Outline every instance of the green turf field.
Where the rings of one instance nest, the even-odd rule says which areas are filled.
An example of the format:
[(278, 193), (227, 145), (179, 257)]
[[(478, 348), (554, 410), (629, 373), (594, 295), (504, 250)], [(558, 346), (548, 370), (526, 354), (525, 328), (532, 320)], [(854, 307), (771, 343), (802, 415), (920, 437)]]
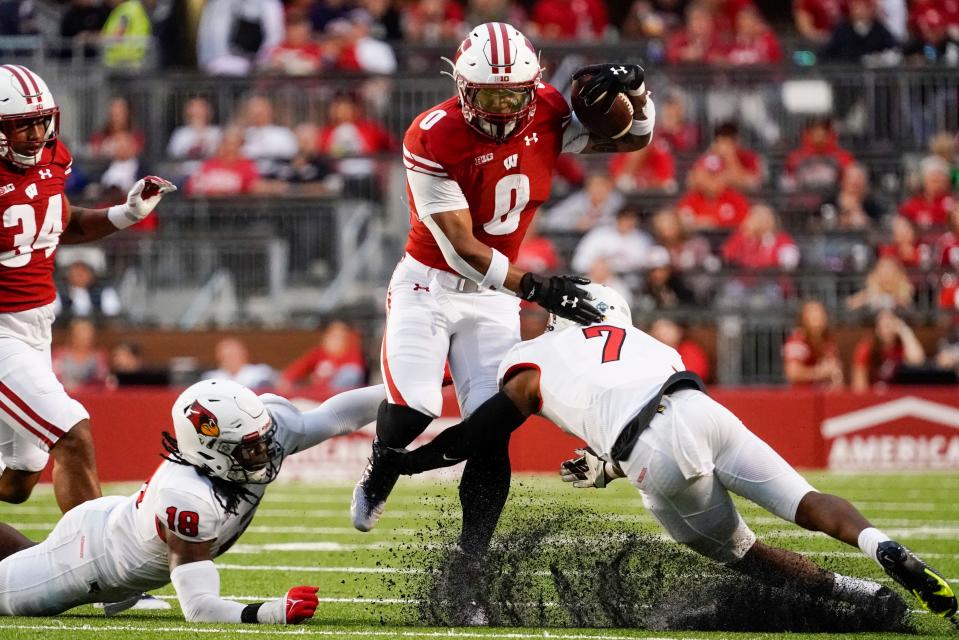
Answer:
[[(253, 602), (277, 596), (296, 584), (317, 584), (322, 602), (312, 623), (297, 627), (218, 626), (184, 623), (170, 586), (156, 593), (174, 603), (172, 612), (127, 612), (109, 620), (93, 607), (79, 608), (55, 619), (0, 618), (0, 638), (74, 639), (131, 638), (139, 639), (332, 637), (337, 638), (555, 638), (600, 639), (624, 637), (718, 638), (737, 634), (695, 633), (654, 633), (612, 629), (545, 629), (428, 628), (416, 626), (405, 582), (410, 579), (411, 554), (424, 553), (423, 529), (455, 531), (456, 485), (411, 481), (405, 477), (391, 498), (386, 515), (374, 532), (363, 534), (351, 529), (348, 512), (350, 486), (276, 485), (269, 490), (253, 524), (233, 550), (217, 560), (221, 572), (223, 596)], [(843, 475), (809, 474), (816, 487), (850, 498), (880, 527), (918, 552), (959, 585), (959, 475)], [(643, 510), (636, 492), (623, 481), (603, 490), (574, 490), (554, 478), (521, 478), (514, 481), (514, 492), (525, 499), (556, 501), (560, 508), (587, 504), (596, 511), (607, 512), (626, 527), (654, 530), (655, 524)], [(877, 567), (854, 549), (785, 524), (752, 506), (741, 503), (745, 518), (762, 540), (809, 553), (826, 562), (841, 562), (846, 571), (875, 578), (883, 577)], [(59, 514), (48, 487), (41, 487), (26, 506), (0, 506), (0, 518), (38, 541), (51, 529)], [(916, 615), (925, 634), (959, 637), (948, 624), (929, 615)], [(107, 486), (108, 494), (132, 493), (136, 486)]]

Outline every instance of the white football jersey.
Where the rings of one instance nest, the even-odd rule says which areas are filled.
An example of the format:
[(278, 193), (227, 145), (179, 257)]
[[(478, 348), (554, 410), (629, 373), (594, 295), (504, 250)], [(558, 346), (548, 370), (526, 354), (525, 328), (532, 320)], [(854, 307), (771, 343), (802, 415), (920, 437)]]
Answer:
[(515, 345), (501, 363), (498, 374), (499, 386), (513, 374), (523, 369), (538, 369), (540, 376), (539, 391), (542, 403), (539, 413), (567, 432), (583, 440), (600, 455), (607, 456), (621, 430), (659, 391), (668, 378), (685, 367), (677, 351), (640, 330), (615, 321), (585, 327), (575, 326), (555, 332), (547, 332), (538, 338)]
[[(253, 519), (257, 506), (245, 500), (239, 502), (236, 514), (226, 512), (214, 493), (212, 482), (190, 466), (164, 461), (139, 491), (117, 505), (111, 512), (104, 535), (112, 552), (102, 560), (101, 575), (108, 578), (108, 584), (100, 584), (105, 589), (111, 587), (137, 589), (145, 591), (165, 585), (170, 582), (166, 537), (172, 534), (191, 542), (213, 541), (212, 550), (214, 558), (225, 552), (242, 534)], [(287, 400), (271, 394), (260, 396), (276, 424), (277, 436), (287, 455), (302, 448), (304, 432), (302, 416)], [(246, 485), (247, 489), (261, 498), (268, 485)]]

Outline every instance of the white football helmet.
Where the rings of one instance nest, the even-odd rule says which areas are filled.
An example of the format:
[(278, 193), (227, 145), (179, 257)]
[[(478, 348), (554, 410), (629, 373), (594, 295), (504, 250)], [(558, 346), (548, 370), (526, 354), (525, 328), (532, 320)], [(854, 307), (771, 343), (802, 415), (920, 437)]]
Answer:
[(284, 453), (282, 445), (276, 439), (276, 429), (272, 419), (259, 397), (246, 387), (228, 380), (205, 380), (190, 386), (174, 402), (172, 416), (179, 455), (186, 461), (205, 472), (229, 481), (244, 484), (267, 484), (275, 478), (282, 463)]
[(461, 44), (451, 64), (464, 118), (477, 131), (500, 142), (521, 132), (531, 121), (535, 113), (536, 91), (542, 77), (538, 53), (529, 40), (516, 28), (506, 23), (492, 22), (475, 27)]
[[(58, 138), (60, 119), (59, 110), (47, 85), (39, 76), (21, 65), (3, 64), (0, 68), (0, 158), (22, 167), (40, 166), (43, 150)], [(44, 137), (36, 141), (36, 151), (24, 153), (15, 150), (8, 137), (8, 132), (12, 132), (13, 128), (38, 119), (44, 120)]]
[[(629, 306), (621, 294), (609, 287), (598, 283), (591, 283), (581, 287), (589, 294), (591, 303), (604, 315), (604, 321), (609, 321), (627, 326), (633, 326), (631, 311)], [(581, 326), (574, 321), (564, 318), (551, 313), (549, 322), (547, 326), (547, 331), (561, 331), (567, 328)]]

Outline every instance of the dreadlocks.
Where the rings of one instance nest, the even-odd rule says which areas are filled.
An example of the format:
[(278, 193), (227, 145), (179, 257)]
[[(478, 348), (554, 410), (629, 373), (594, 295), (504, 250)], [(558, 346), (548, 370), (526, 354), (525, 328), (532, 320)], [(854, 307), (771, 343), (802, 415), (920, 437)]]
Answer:
[(211, 481), (216, 499), (227, 514), (238, 515), (238, 508), (241, 500), (256, 506), (261, 498), (241, 484), (229, 481), (211, 474), (208, 470), (197, 467), (182, 457), (175, 436), (164, 430), (162, 434), (162, 445), (166, 453), (162, 458), (173, 463), (192, 467), (197, 474), (205, 477)]

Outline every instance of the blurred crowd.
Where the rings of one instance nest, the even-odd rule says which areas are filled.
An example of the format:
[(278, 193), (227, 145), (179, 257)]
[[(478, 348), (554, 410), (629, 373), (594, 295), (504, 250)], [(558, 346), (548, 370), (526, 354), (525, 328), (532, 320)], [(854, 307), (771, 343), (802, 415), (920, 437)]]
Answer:
[[(471, 26), (489, 21), (510, 21), (536, 41), (648, 41), (647, 61), (674, 64), (764, 65), (781, 63), (787, 55), (780, 40), (784, 37), (798, 41), (797, 63), (862, 61), (871, 64), (892, 64), (900, 61), (959, 64), (959, 10), (951, 0), (793, 0), (791, 25), (777, 19), (775, 30), (768, 20), (783, 16), (769, 2), (748, 0), (391, 0), (206, 0), (200, 17), (195, 40), (199, 67), (212, 74), (243, 75), (257, 69), (295, 74), (311, 74), (339, 71), (391, 74), (398, 65), (392, 45), (400, 42), (420, 44), (448, 43), (460, 40)], [(37, 19), (38, 4), (61, 15), (56, 34), (70, 43), (65, 54), (91, 55), (90, 47), (104, 42), (107, 64), (135, 63), (145, 55), (141, 39), (154, 36), (171, 48), (187, 30), (185, 2), (169, 0), (1, 0), (0, 5), (0, 36), (44, 32), (45, 22)]]
[(75, 315), (65, 323), (64, 339), (52, 352), (53, 368), (67, 389), (113, 389), (126, 386), (184, 386), (201, 379), (220, 379), (233, 381), (258, 391), (273, 390), (287, 395), (300, 394), (315, 397), (324, 397), (346, 390), (364, 386), (368, 379), (368, 367), (359, 332), (344, 321), (331, 320), (318, 330), (315, 346), (279, 369), (252, 359), (249, 345), (238, 336), (226, 336), (215, 342), (213, 360), (205, 363), (191, 355), (177, 356), (155, 353), (147, 359), (141, 344), (137, 340), (121, 339), (108, 350), (98, 344), (98, 326), (93, 318)]

